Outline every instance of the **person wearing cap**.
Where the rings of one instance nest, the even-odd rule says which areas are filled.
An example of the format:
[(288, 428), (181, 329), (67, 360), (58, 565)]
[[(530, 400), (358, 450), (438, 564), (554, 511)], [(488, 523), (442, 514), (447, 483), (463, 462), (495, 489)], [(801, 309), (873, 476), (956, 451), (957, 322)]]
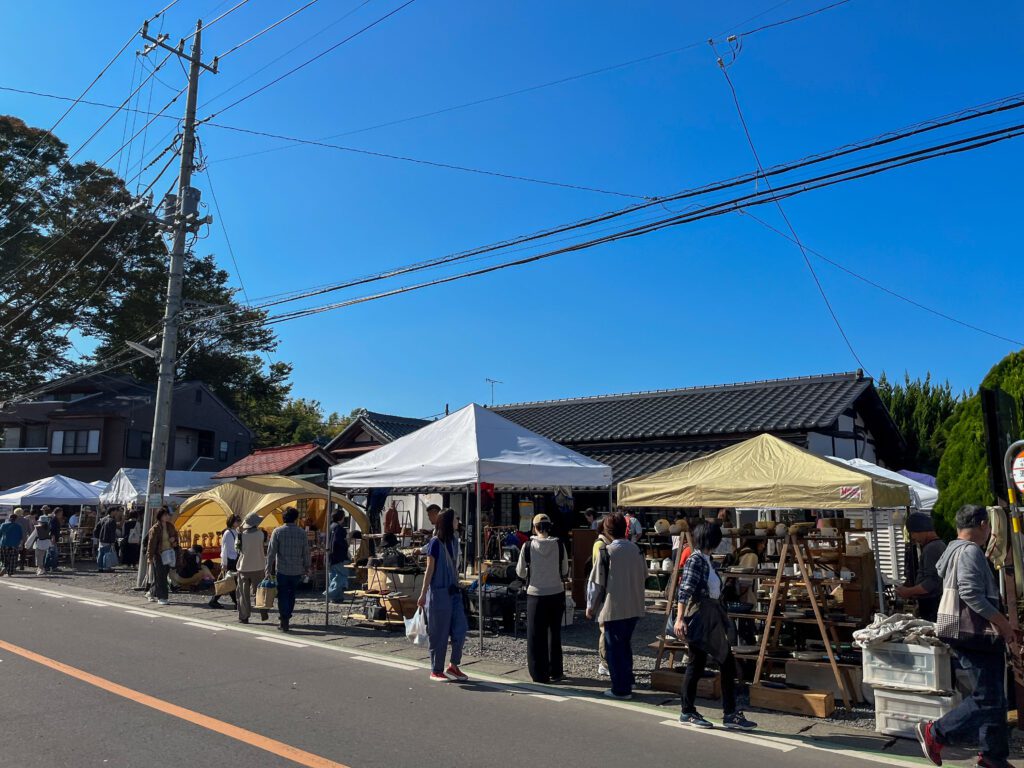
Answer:
[(10, 515), (4, 523), (0, 525), (0, 575), (12, 576), (17, 566), (19, 552), (23, 539), (23, 532), (18, 520), (22, 512), (22, 508), (17, 508)]
[[(971, 678), (973, 689), (971, 695), (938, 720), (917, 723), (916, 732), (925, 756), (938, 767), (942, 765), (941, 751), (947, 744), (969, 738), (978, 742), (981, 750), (976, 764), (982, 768), (1013, 768), (1007, 760), (1009, 749), (1005, 685), (1007, 672), (1006, 651), (1008, 645), (1013, 644), (1017, 653), (1016, 634), (1002, 611), (998, 584), (983, 550), (992, 532), (986, 508), (978, 505), (963, 505), (956, 514), (957, 539), (950, 543), (937, 566), (945, 590), (955, 590), (959, 598), (955, 625), (946, 626), (940, 615), (936, 634), (951, 646), (961, 665)], [(965, 626), (975, 631), (969, 635), (964, 632)]]
[(551, 535), (553, 525), (548, 515), (541, 513), (533, 517), (534, 536), (521, 548), (516, 569), (517, 575), (527, 583), (527, 632), (528, 670), (534, 682), (545, 683), (562, 681), (564, 675), (561, 639), (561, 627), (564, 617), (566, 603), (565, 598), (564, 581), (568, 574), (568, 559), (559, 540)]
[[(262, 520), (258, 512), (251, 512), (245, 517), (238, 536), (237, 549), (238, 554), (237, 569), (236, 606), (240, 623), (247, 624), (251, 615), (253, 598), (266, 570), (266, 560), (265, 547), (267, 536), (265, 532), (259, 528)], [(262, 620), (267, 621), (270, 614), (265, 610), (260, 610)]]
[(896, 587), (896, 592), (899, 597), (916, 599), (918, 617), (935, 623), (942, 592), (942, 582), (937, 570), (938, 563), (946, 550), (946, 544), (936, 535), (931, 514), (922, 512), (915, 512), (909, 515), (906, 525), (912, 541), (919, 549), (918, 567), (912, 584)]

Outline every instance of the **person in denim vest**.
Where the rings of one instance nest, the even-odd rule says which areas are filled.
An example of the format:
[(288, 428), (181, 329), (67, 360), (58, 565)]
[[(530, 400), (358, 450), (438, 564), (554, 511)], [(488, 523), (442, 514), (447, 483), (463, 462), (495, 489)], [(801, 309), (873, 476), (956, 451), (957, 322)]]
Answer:
[[(438, 515), (434, 535), (427, 546), (427, 567), (418, 606), (425, 609), (427, 621), (431, 662), (431, 681), (465, 681), (469, 678), (459, 668), (468, 628), (462, 594), (458, 582), (459, 543), (455, 533), (455, 512), (451, 509), (445, 509)], [(450, 662), (446, 669), (444, 665), (450, 640), (451, 646)]]

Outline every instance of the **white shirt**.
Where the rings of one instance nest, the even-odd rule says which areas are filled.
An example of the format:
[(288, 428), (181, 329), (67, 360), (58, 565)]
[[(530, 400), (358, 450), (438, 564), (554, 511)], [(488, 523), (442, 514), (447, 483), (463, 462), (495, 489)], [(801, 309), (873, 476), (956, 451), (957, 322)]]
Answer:
[(78, 528), (80, 521), (80, 517), (77, 513), (72, 515), (69, 519), (69, 528)]
[(226, 565), (228, 560), (238, 560), (238, 555), (236, 546), (237, 542), (237, 534), (234, 530), (228, 529), (222, 534), (221, 553), (221, 559), (222, 565)]

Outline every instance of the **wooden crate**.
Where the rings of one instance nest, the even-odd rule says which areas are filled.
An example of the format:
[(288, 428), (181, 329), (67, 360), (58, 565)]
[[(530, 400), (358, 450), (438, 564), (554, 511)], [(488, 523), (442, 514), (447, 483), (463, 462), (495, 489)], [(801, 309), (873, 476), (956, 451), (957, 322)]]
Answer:
[(835, 709), (835, 700), (832, 692), (817, 690), (778, 689), (755, 685), (750, 688), (749, 698), (751, 706), (763, 709), (823, 718), (831, 715)]
[[(651, 689), (670, 693), (680, 696), (684, 673), (663, 668), (652, 672), (651, 679)], [(721, 698), (721, 683), (720, 674), (716, 674), (712, 677), (703, 677), (698, 683), (697, 694), (698, 698), (716, 700)]]

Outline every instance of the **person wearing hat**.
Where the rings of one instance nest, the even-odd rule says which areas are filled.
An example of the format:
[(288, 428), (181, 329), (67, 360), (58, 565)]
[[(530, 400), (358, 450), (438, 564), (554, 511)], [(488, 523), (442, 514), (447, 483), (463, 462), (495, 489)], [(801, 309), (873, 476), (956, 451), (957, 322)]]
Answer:
[(919, 548), (918, 567), (912, 584), (897, 587), (896, 592), (899, 597), (916, 599), (918, 617), (935, 623), (942, 592), (942, 581), (936, 568), (946, 549), (946, 544), (936, 535), (931, 514), (922, 512), (914, 512), (909, 515), (906, 525), (913, 543)]
[[(238, 556), (237, 569), (236, 606), (240, 623), (248, 624), (252, 610), (252, 601), (266, 569), (266, 560), (265, 547), (267, 536), (265, 532), (259, 528), (262, 520), (258, 512), (251, 512), (245, 517), (238, 536), (237, 547)], [(262, 620), (267, 621), (270, 614), (265, 610), (260, 610)]]
[(545, 683), (561, 681), (564, 675), (561, 639), (561, 630), (566, 606), (564, 582), (568, 574), (568, 559), (559, 540), (551, 535), (553, 525), (547, 514), (536, 514), (533, 519), (534, 535), (520, 550), (516, 574), (527, 583), (527, 632), (528, 670), (534, 682)]

